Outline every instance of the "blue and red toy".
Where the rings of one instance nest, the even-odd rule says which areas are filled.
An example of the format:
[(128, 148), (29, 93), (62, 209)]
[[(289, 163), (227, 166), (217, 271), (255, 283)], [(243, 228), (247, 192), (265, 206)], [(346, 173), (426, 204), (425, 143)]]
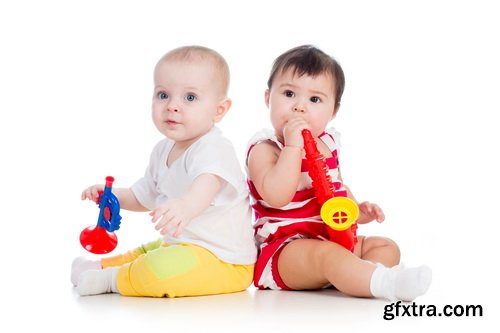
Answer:
[(114, 181), (114, 177), (107, 176), (104, 191), (99, 191), (99, 198), (97, 202), (100, 210), (97, 225), (93, 226), (90, 226), (82, 231), (80, 235), (80, 244), (88, 251), (95, 254), (103, 254), (111, 252), (116, 248), (118, 240), (114, 232), (119, 229), (121, 220), (120, 211), (120, 205), (118, 199), (112, 192), (112, 185)]

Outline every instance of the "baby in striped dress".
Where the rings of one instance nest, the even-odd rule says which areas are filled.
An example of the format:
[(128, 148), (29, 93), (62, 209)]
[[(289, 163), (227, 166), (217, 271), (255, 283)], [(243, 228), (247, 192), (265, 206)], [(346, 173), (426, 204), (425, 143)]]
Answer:
[[(312, 132), (319, 150), (325, 157), (335, 189), (335, 195), (343, 195), (355, 200), (349, 188), (343, 184), (338, 162), (339, 133), (332, 129), (327, 129), (327, 124), (337, 115), (344, 86), (344, 73), (337, 61), (314, 46), (304, 45), (287, 51), (275, 60), (268, 82), (268, 89), (265, 94), (265, 101), (270, 111), (273, 130), (261, 130), (250, 140), (247, 157), (248, 182), (256, 219), (255, 228), (256, 241), (259, 247), (259, 255), (255, 268), (254, 285), (261, 289), (305, 290), (322, 288), (332, 285), (345, 294), (360, 297), (375, 297), (396, 300), (410, 301), (426, 292), (431, 282), (431, 270), (426, 266), (406, 268), (399, 264), (400, 254), (397, 244), (388, 238), (358, 236), (353, 249), (347, 249), (329, 240), (327, 227), (320, 218), (320, 206), (317, 201), (311, 183), (304, 157), (302, 130), (307, 129)], [(383, 211), (377, 204), (362, 201), (359, 205), (360, 215), (355, 223), (383, 222), (385, 218)]]

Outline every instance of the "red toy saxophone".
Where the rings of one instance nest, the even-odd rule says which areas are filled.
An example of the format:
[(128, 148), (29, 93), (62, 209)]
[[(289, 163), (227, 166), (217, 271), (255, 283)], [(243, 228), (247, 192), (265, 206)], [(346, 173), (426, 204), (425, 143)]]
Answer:
[(328, 170), (325, 157), (321, 154), (317, 148), (316, 143), (310, 131), (305, 128), (302, 132), (309, 176), (312, 178), (312, 183), (318, 202), (321, 206), (321, 210), (320, 214), (323, 221), (329, 226), (328, 231), (331, 241), (336, 242), (352, 252), (357, 242), (356, 232), (357, 226), (355, 223), (359, 215), (359, 209), (356, 203), (349, 198), (341, 196), (335, 197), (333, 185)]

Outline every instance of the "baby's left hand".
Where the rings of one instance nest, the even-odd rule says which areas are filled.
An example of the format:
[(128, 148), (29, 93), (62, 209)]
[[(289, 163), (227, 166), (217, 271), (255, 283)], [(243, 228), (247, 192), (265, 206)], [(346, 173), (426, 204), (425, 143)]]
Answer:
[(155, 229), (160, 231), (160, 234), (165, 235), (171, 230), (175, 230), (172, 235), (175, 237), (179, 236), (182, 232), (184, 227), (191, 221), (192, 217), (191, 212), (192, 210), (186, 201), (181, 199), (171, 199), (151, 212), (149, 213), (152, 217), (152, 222), (155, 223), (159, 220), (155, 227)]
[(365, 201), (365, 202), (360, 203), (358, 206), (360, 211), (360, 215), (356, 222), (360, 224), (368, 223), (374, 220), (375, 220), (380, 223), (384, 221), (385, 220), (385, 216), (381, 208), (376, 204)]

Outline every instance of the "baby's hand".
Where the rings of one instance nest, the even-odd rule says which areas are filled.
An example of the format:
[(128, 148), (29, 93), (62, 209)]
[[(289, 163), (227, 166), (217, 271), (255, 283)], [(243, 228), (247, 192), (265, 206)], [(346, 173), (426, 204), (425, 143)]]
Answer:
[(151, 212), (149, 213), (152, 217), (152, 222), (155, 223), (159, 220), (155, 227), (163, 235), (167, 234), (169, 230), (174, 230), (173, 236), (176, 237), (180, 235), (185, 227), (192, 219), (191, 211), (192, 211), (186, 201), (181, 199), (171, 199)]
[(359, 204), (360, 215), (357, 221), (357, 223), (362, 224), (370, 222), (374, 220), (375, 220), (380, 223), (384, 221), (385, 220), (385, 216), (381, 208), (376, 204), (365, 201)]
[(289, 119), (284, 128), (283, 131), (284, 142), (285, 146), (293, 146), (302, 148), (304, 145), (302, 134), (303, 129), (310, 129), (310, 127), (306, 120), (300, 116), (296, 116)]
[(97, 203), (98, 199), (99, 199), (100, 193), (102, 193), (104, 189), (104, 185), (100, 184), (96, 184), (96, 185), (91, 186), (84, 190), (81, 195), (81, 199), (83, 200), (88, 199), (93, 201)]

